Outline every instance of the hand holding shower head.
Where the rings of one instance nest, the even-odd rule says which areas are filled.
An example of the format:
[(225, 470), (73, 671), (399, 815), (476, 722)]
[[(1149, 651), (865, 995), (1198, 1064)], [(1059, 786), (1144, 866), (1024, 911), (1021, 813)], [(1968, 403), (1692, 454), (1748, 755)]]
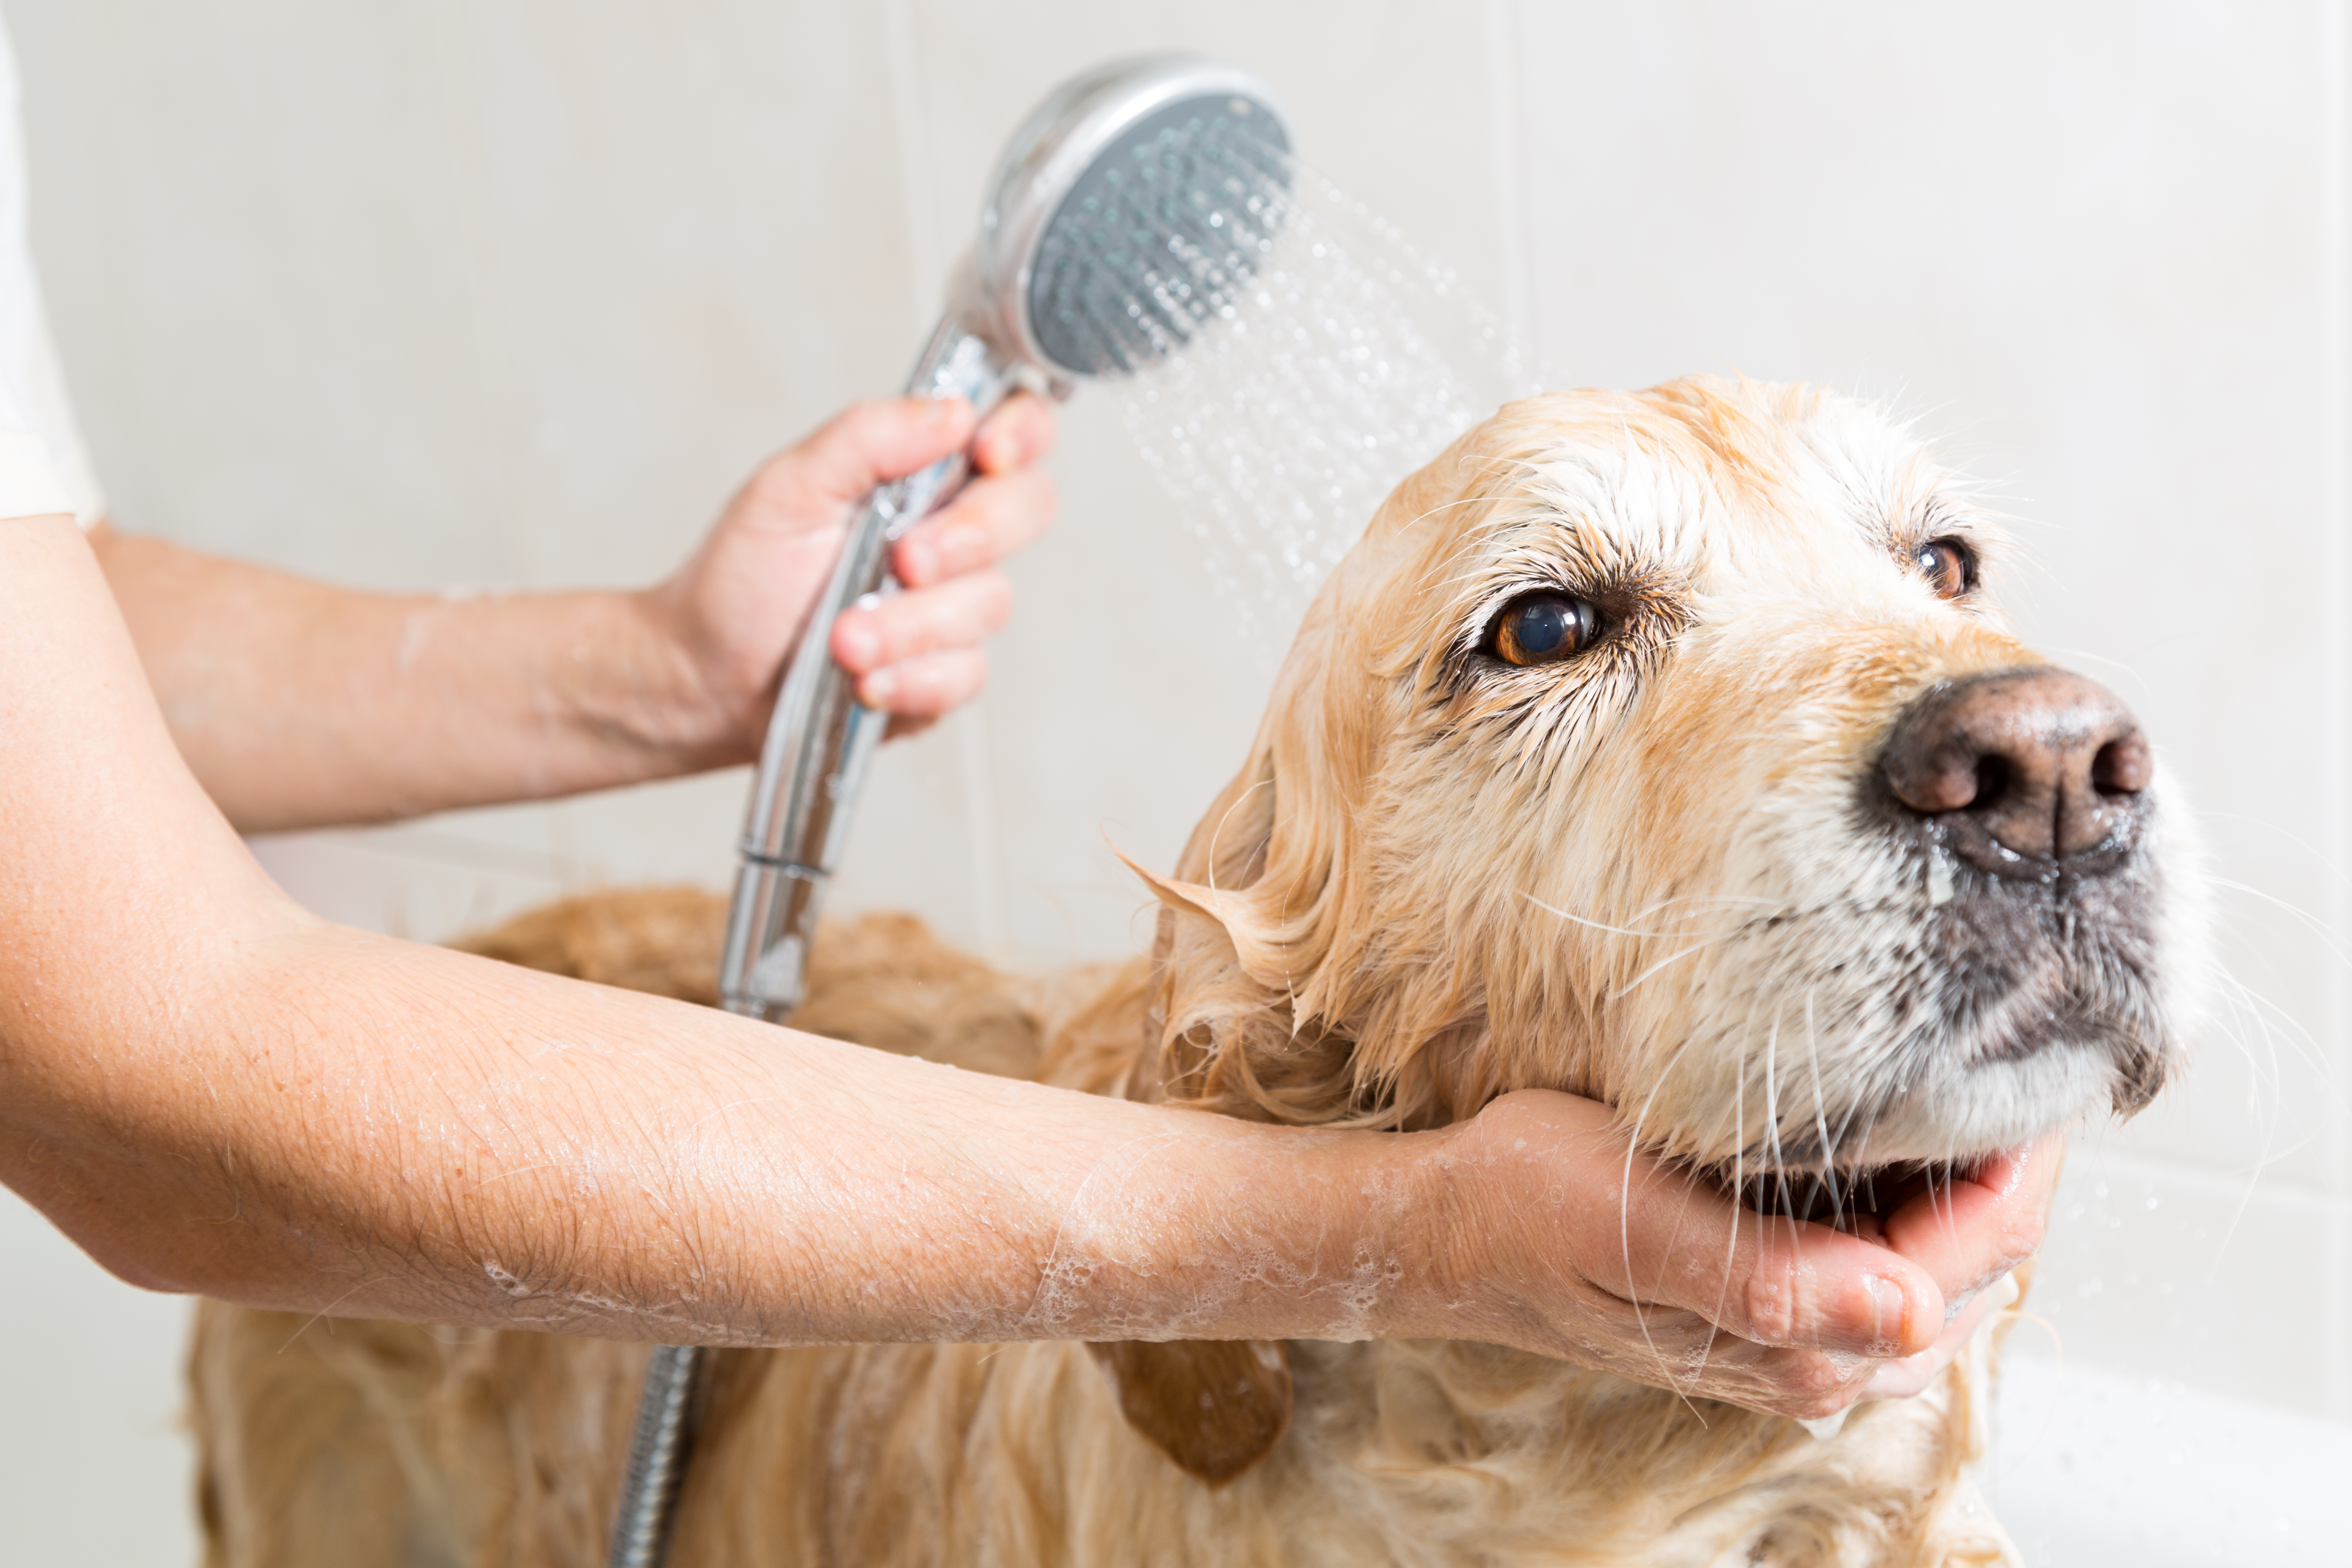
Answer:
[[(1161, 357), (1222, 312), (1271, 240), (1287, 183), (1288, 136), (1265, 87), (1234, 68), (1185, 57), (1156, 57), (1098, 68), (1058, 88), (1014, 133), (990, 182), (976, 246), (956, 275), (947, 310), (908, 385), (911, 393), (967, 397), (983, 416), (1018, 384), (1128, 373)], [(719, 984), (729, 1010), (774, 1020), (797, 1006), (819, 898), (838, 860), (855, 796), (887, 719), (861, 706), (827, 650), (834, 617), (868, 595), (888, 591), (887, 551), (908, 526), (951, 498), (967, 473), (960, 454), (875, 492), (853, 527), (833, 581), (813, 614), (778, 699), (752, 796)]]
[[(1194, 57), (1154, 56), (1098, 67), (1058, 87), (1014, 132), (990, 181), (976, 247), (956, 274), (943, 317), (908, 384), (911, 394), (967, 397), (982, 416), (1023, 384), (1065, 390), (1076, 379), (1129, 373), (1160, 359), (1224, 314), (1272, 242), (1289, 184), (1287, 134), (1270, 92), (1245, 71)], [(960, 454), (876, 490), (860, 510), (785, 674), (751, 795), (719, 977), (723, 1006), (737, 1014), (778, 1020), (799, 1005), (821, 894), (838, 863), (855, 798), (887, 717), (862, 706), (828, 650), (835, 617), (866, 596), (892, 590), (887, 552), (905, 530), (951, 498), (968, 474)], [(666, 1553), (671, 1506), (687, 1449), (699, 1352), (691, 1347), (658, 1347), (649, 1365), (607, 1563), (614, 1568), (654, 1568)]]
[[(1265, 87), (1234, 68), (1185, 57), (1156, 57), (1098, 68), (1058, 88), (1014, 133), (990, 182), (976, 247), (957, 273), (946, 311), (908, 385), (916, 394), (966, 396), (983, 416), (1018, 384), (1128, 373), (1161, 357), (1222, 312), (1271, 240), (1287, 183), (1288, 136)], [(887, 720), (860, 705), (827, 651), (834, 617), (868, 595), (888, 591), (887, 550), (908, 527), (950, 499), (966, 478), (966, 458), (959, 454), (875, 492), (853, 527), (833, 581), (812, 616), (778, 698), (751, 801), (719, 984), (729, 1010), (775, 1020), (797, 1006), (820, 894), (837, 865), (855, 795)]]

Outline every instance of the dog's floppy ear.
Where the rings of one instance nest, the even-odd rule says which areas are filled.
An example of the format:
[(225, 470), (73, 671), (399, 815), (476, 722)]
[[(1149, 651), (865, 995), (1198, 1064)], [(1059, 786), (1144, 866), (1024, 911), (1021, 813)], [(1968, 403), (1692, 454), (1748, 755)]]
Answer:
[(1277, 1342), (1255, 1341), (1199, 1341), (1161, 1342), (1097, 1342), (1088, 1347), (1111, 1378), (1128, 1423), (1181, 1468), (1213, 1489), (1227, 1484), (1261, 1462), (1288, 1429), (1293, 1409), (1293, 1384), (1285, 1348)]
[[(1366, 626), (1389, 625), (1357, 603), (1386, 580), (1380, 552), (1359, 547), (1311, 610), (1278, 679), (1245, 763), (1196, 827), (1171, 877), (1134, 867), (1161, 905), (1146, 1045), (1153, 1064), (1129, 1089), (1137, 1098), (1170, 1100), (1250, 1119), (1318, 1125), (1352, 1121), (1402, 1126), (1424, 1123), (1432, 1099), (1412, 1058), (1438, 1029), (1420, 1027), (1423, 1009), (1376, 1006), (1396, 986), (1381, 943), (1397, 922), (1365, 860), (1365, 836), (1381, 746), (1412, 686), (1397, 666), (1421, 655), (1399, 632), (1397, 647), (1370, 646)], [(1403, 1044), (1387, 1055), (1360, 1053), (1368, 1018)]]
[(1318, 822), (1282, 821), (1285, 807), (1296, 809), (1272, 756), (1261, 752), (1196, 832), (1173, 879), (1129, 863), (1160, 902), (1145, 1027), (1145, 1067), (1128, 1089), (1135, 1098), (1173, 1101), (1253, 1120), (1320, 1123), (1346, 1113), (1353, 1094), (1345, 1032), (1313, 1012), (1313, 978), (1320, 962), (1334, 855)]

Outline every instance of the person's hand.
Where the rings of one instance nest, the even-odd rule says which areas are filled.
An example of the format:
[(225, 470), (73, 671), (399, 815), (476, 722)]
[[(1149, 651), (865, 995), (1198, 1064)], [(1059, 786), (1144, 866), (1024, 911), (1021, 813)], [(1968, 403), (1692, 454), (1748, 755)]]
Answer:
[(1052, 445), (1054, 420), (1045, 403), (1024, 393), (1009, 400), (976, 428), (965, 402), (908, 397), (859, 404), (761, 468), (730, 501), (715, 528), (680, 571), (645, 596), (648, 610), (688, 662), (707, 701), (711, 751), (736, 758), (757, 752), (780, 676), (833, 569), (851, 516), (869, 489), (969, 446), (975, 476), (951, 504), (910, 530), (895, 546), (892, 568), (906, 591), (836, 618), (832, 657), (858, 679), (859, 700), (892, 715), (892, 734), (923, 727), (979, 692), (986, 676), (983, 642), (1011, 613), (1012, 590), (995, 563), (1040, 534), (1052, 520), (1055, 500), (1051, 481), (1037, 465)]
[(1887, 1214), (1879, 1240), (1757, 1214), (1689, 1173), (1633, 1152), (1606, 1106), (1563, 1094), (1527, 1090), (1500, 1098), (1454, 1131), (1439, 1157), (1451, 1205), (1441, 1266), (1443, 1306), (1404, 1331), (1508, 1343), (1680, 1392), (1807, 1420), (1832, 1416), (1863, 1397), (1896, 1397), (1923, 1389), (1958, 1350), (1999, 1293), (1989, 1290), (2037, 1247), (2061, 1153), (2056, 1135), (1990, 1161), (1974, 1175), (1924, 1190)]

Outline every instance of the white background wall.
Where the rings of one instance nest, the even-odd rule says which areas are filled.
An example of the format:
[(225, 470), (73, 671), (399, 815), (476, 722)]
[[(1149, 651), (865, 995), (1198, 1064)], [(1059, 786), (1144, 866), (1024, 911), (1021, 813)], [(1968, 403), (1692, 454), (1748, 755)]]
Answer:
[[(1306, 155), (1396, 221), (1529, 331), (1561, 384), (1642, 384), (1696, 369), (1820, 381), (1895, 400), (1992, 486), (2044, 567), (2008, 592), (2032, 637), (2114, 683), (2137, 708), (2202, 806), (2225, 894), (2226, 955), (2252, 995), (2158, 1110), (2079, 1151), (2033, 1303), (2069, 1362), (2339, 1423), (2352, 1420), (2352, 1132), (2347, 966), (2322, 931), (2346, 931), (2347, 749), (2347, 16), (2337, 3), (1939, 5), (1202, 0), (1180, 7), (1050, 0), (4, 0), (23, 60), (36, 172), (35, 233), (69, 376), (121, 524), (362, 585), (635, 584), (671, 565), (753, 461), (848, 398), (891, 389), (928, 324), (995, 146), (1036, 95), (1078, 65), (1141, 47), (1194, 47), (1256, 68), (1286, 97)], [(1246, 742), (1270, 654), (1234, 637), (1193, 544), (1101, 401), (1078, 401), (1064, 421), (1064, 524), (1014, 569), (1024, 600), (983, 710), (890, 755), (866, 805), (840, 902), (916, 907), (953, 936), (1024, 961), (1128, 951), (1140, 901), (1103, 840), (1164, 865)], [(0, 1560), (107, 1563), (184, 1556), (169, 1426), (181, 1308), (113, 1286), (13, 1203), (0, 1213)], [(295, 892), (339, 919), (432, 939), (585, 885), (723, 878), (743, 784), (734, 775), (567, 804), (271, 843), (265, 856)], [(117, 1506), (64, 1506), (96, 1463)]]

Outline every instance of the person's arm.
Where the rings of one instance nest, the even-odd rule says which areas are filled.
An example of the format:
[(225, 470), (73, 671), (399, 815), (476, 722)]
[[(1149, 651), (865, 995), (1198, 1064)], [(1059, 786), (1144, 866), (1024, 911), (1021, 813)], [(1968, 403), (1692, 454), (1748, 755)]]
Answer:
[(907, 724), (936, 718), (979, 689), (986, 668), (980, 644), (1006, 616), (1010, 590), (992, 564), (1042, 531), (1053, 511), (1051, 483), (1035, 465), (1051, 442), (1051, 416), (1034, 397), (1018, 396), (975, 435), (968, 405), (907, 398), (858, 405), (762, 468), (740, 492), (694, 557), (672, 579), (648, 591), (391, 596), (331, 587), (100, 526), (92, 540), (182, 753), (233, 823), (247, 831), (389, 819), (464, 805), (558, 795), (741, 762), (756, 754), (782, 665), (833, 564), (850, 510), (871, 487), (971, 442), (981, 474), (952, 505), (900, 541), (892, 561), (909, 591), (839, 621), (832, 650), (861, 680), (861, 696)]
[[(1960, 1184), (1918, 1260), (1817, 1227), (1767, 1224), (1626, 1150), (1603, 1107), (1557, 1094), (1513, 1094), (1457, 1128), (1409, 1135), (1286, 1130), (963, 1073), (686, 1006), (333, 927), (300, 911), (273, 888), (177, 756), (89, 548), (67, 519), (0, 522), (0, 1177), (131, 1282), (284, 1309), (740, 1344), (916, 1339), (1347, 1337), (1403, 1333), (1488, 1339), (1808, 1415), (1850, 1402), (1882, 1357), (1926, 1350), (1943, 1327), (1945, 1290), (2030, 1249), (2040, 1201)], [(1714, 1334), (1726, 1327), (1696, 1378), (1687, 1353)]]

